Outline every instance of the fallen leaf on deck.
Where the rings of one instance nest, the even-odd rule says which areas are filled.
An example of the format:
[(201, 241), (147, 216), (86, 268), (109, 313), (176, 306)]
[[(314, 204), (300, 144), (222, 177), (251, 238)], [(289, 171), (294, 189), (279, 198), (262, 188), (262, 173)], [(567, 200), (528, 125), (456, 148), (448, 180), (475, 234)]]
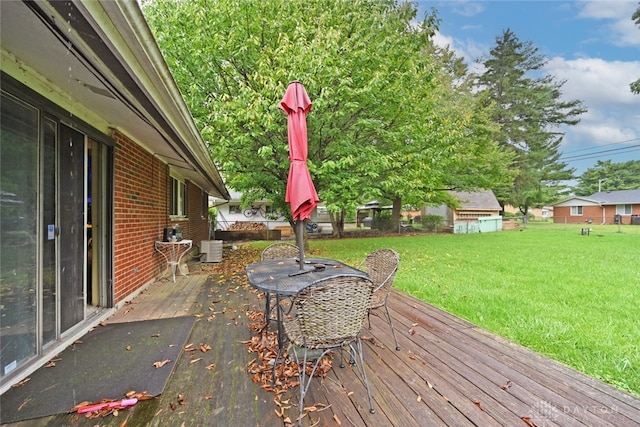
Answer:
[(341, 426), (339, 425), (342, 425), (341, 421), (339, 419), (335, 413), (333, 417), (337, 424), (337, 425)]
[(203, 359), (201, 358), (197, 358), (195, 359), (190, 361), (191, 364), (198, 362)]
[(200, 344), (200, 351), (204, 353), (208, 351), (209, 350), (211, 350), (211, 346), (210, 346), (207, 344)]
[(185, 398), (184, 394), (178, 394), (178, 402), (180, 405), (184, 405), (184, 396)]
[(512, 384), (513, 383), (509, 380), (507, 380), (505, 384), (501, 386), (501, 389), (506, 390), (510, 388)]
[(521, 418), (525, 423), (531, 427), (538, 427), (536, 423), (529, 417), (521, 417)]
[(11, 388), (14, 388), (19, 387), (23, 385), (29, 381), (30, 381), (31, 378), (27, 378), (19, 382), (12, 385)]
[(414, 328), (412, 328), (408, 330), (409, 334), (410, 335), (415, 335), (416, 332)]
[(207, 366), (206, 367), (207, 370), (211, 370), (215, 369), (215, 364), (211, 364)]
[(126, 348), (127, 351), (129, 351), (133, 348), (132, 347), (131, 345), (127, 345)]
[(49, 368), (57, 366), (56, 365), (56, 363), (52, 360), (53, 361), (49, 361), (46, 365), (44, 365), (45, 368)]
[(158, 361), (154, 363), (153, 362), (153, 366), (156, 368), (159, 368), (166, 365), (167, 364), (171, 362), (171, 360), (167, 359), (166, 359), (162, 361)]
[(418, 395), (416, 401), (417, 399), (418, 404), (419, 403), (423, 400), (422, 399), (420, 395)]
[(480, 401), (474, 401), (474, 404), (479, 408), (482, 410), (484, 410)]
[(32, 400), (32, 398), (29, 398), (27, 399), (19, 406), (17, 410), (18, 412), (22, 410), (22, 409), (28, 402)]
[(160, 334), (158, 333), (154, 334), (152, 334), (151, 337), (160, 337)]

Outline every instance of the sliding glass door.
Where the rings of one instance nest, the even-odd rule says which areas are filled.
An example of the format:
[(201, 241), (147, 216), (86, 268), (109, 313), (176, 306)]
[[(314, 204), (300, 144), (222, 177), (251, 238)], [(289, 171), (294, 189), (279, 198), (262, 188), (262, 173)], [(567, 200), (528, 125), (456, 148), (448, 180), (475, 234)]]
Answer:
[(113, 304), (113, 250), (112, 233), (113, 203), (113, 147), (90, 136), (79, 128), (60, 119), (64, 114), (53, 108), (45, 108), (31, 97), (22, 98), (2, 87), (0, 109), (0, 376), (4, 380), (38, 358), (47, 356), (48, 348), (63, 341), (88, 319)]

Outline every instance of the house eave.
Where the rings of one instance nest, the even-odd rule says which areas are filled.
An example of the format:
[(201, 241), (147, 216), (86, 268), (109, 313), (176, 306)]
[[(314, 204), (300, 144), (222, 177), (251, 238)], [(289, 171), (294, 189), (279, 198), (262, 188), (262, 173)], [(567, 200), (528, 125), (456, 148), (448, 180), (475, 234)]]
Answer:
[[(21, 68), (39, 71), (43, 95), (50, 98), (53, 91), (66, 96), (65, 106), (70, 105), (88, 118), (87, 112), (99, 112), (100, 120), (92, 120), (91, 125), (108, 134), (109, 130), (116, 129), (174, 168), (209, 194), (228, 199), (229, 194), (172, 76), (136, 1), (126, 2), (41, 1), (37, 2), (2, 2), (2, 42), (3, 58), (14, 57), (18, 66), (13, 67), (13, 77), (21, 81), (33, 81), (33, 73), (23, 73)], [(46, 45), (32, 41), (50, 38)]]

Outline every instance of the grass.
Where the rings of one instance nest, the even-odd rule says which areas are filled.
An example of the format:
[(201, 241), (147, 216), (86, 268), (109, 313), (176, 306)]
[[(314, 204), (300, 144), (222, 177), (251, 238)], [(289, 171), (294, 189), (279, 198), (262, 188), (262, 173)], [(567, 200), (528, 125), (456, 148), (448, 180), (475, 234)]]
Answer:
[(368, 252), (381, 247), (391, 247), (401, 255), (401, 264), (395, 283), (396, 287), (475, 324), (640, 397), (640, 270), (637, 265), (640, 245), (640, 226), (593, 225), (590, 235), (582, 235), (580, 229), (585, 226), (545, 223), (531, 223), (522, 231), (459, 235), (433, 235), (317, 240), (310, 240), (310, 254), (338, 259), (356, 266)]

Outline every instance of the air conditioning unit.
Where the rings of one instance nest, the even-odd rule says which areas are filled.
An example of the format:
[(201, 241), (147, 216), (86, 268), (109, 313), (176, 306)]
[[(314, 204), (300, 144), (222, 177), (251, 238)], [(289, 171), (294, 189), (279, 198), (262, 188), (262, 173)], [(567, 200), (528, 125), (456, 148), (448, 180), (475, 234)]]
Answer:
[(201, 262), (221, 262), (222, 260), (223, 246), (222, 248), (223, 240), (210, 240), (208, 241), (201, 241), (200, 250), (202, 254)]

